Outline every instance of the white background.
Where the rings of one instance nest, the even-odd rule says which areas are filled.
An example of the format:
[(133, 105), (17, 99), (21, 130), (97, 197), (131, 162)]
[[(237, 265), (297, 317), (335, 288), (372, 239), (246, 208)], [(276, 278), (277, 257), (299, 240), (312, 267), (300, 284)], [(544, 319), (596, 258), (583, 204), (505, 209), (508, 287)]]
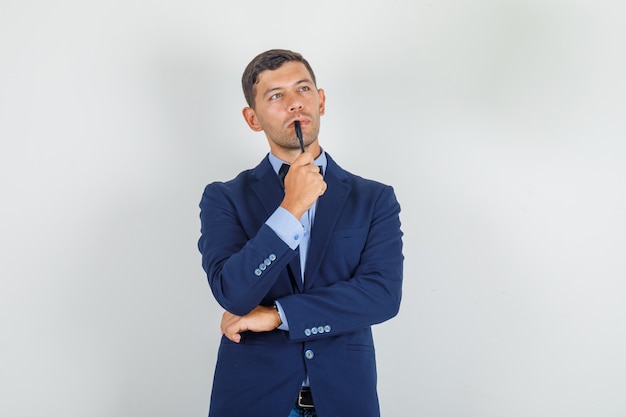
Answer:
[(198, 204), (205, 183), (228, 179), (256, 163), (268, 152), (264, 135), (251, 132), (242, 119), (241, 73), (251, 57), (275, 46), (299, 51), (309, 59), (328, 98), (319, 141), (344, 168), (393, 185), (401, 203), (406, 259), (403, 303), (399, 317), (375, 328), (383, 416), (470, 417), (626, 416), (626, 121), (626, 34), (623, 1), (570, 0), (322, 1), (304, 3), (291, 1), (0, 1), (0, 416), (176, 417), (206, 416), (219, 333), (220, 310), (212, 297), (200, 265)]

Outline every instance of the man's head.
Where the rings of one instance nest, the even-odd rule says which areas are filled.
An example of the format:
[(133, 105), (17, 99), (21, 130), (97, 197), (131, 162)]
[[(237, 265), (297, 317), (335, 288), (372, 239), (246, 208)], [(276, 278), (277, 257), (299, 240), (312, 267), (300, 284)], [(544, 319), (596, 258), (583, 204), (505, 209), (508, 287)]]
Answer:
[(294, 129), (296, 120), (300, 123), (303, 139), (304, 147), (316, 156), (321, 152), (318, 141), (320, 125), (320, 116), (324, 114), (325, 96), (323, 89), (318, 89), (314, 76), (309, 64), (300, 54), (283, 50), (271, 50), (261, 54), (252, 60), (246, 69), (242, 78), (242, 83), (249, 105), (242, 110), (244, 119), (252, 130), (258, 132), (263, 131), (268, 140), (272, 153), (283, 160), (290, 162), (300, 154), (300, 145)]
[(254, 108), (255, 106), (256, 85), (258, 81), (260, 73), (267, 70), (274, 70), (282, 66), (284, 63), (292, 61), (301, 62), (309, 72), (314, 83), (316, 82), (314, 73), (308, 61), (299, 53), (287, 50), (279, 49), (273, 49), (264, 52), (258, 55), (249, 63), (244, 72), (242, 78), (242, 86), (245, 98), (249, 107)]

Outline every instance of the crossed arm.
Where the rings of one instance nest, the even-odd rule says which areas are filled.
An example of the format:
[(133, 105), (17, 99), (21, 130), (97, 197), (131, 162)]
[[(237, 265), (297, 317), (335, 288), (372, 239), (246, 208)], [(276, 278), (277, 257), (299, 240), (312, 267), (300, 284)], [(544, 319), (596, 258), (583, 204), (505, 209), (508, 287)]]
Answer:
[[(242, 211), (232, 202), (237, 201), (223, 186), (217, 185), (206, 190), (202, 205), (203, 233), (199, 244), (211, 288), (218, 302), (227, 310), (222, 317), (221, 330), (225, 337), (236, 343), (241, 342), (241, 333), (248, 331), (257, 332), (273, 331), (281, 324), (280, 315), (269, 303), (278, 298), (289, 322), (290, 338), (295, 341), (306, 337), (302, 331), (313, 326), (331, 324), (332, 333), (321, 334), (315, 337), (325, 337), (353, 331), (391, 318), (398, 312), (401, 294), (402, 268), (402, 248), (399, 215), (400, 208), (390, 187), (378, 188), (366, 198), (353, 203), (350, 209), (345, 210), (343, 228), (329, 244), (330, 257), (320, 266), (316, 280), (319, 285), (303, 293), (287, 295), (291, 284), (278, 278), (296, 254), (265, 224), (257, 231), (247, 217), (243, 222), (240, 217)], [(275, 254), (275, 261), (258, 277), (251, 274), (249, 268), (268, 254)], [(226, 241), (212, 236), (229, 237)], [(344, 233), (351, 231), (358, 235)]]
[(223, 314), (220, 327), (223, 335), (235, 343), (241, 342), (241, 333), (245, 331), (260, 332), (275, 330), (281, 324), (281, 320), (277, 310), (272, 307), (258, 306), (249, 313), (243, 316), (238, 316), (226, 311)]

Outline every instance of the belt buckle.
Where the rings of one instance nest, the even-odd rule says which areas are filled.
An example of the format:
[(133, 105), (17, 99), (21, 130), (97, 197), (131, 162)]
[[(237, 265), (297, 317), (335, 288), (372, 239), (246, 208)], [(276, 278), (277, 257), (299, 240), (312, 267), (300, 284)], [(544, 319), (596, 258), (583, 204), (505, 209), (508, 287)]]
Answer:
[(310, 388), (306, 387), (303, 387), (300, 391), (298, 396), (297, 405), (299, 407), (309, 409), (313, 409), (314, 407), (313, 400)]

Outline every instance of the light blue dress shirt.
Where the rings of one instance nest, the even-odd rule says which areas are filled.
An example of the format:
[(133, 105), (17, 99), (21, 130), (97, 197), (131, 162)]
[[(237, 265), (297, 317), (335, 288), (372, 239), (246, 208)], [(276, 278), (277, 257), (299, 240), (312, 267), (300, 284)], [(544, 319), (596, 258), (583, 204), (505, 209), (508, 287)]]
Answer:
[[(296, 250), (299, 246), (301, 273), (302, 280), (305, 280), (304, 273), (308, 252), (311, 231), (313, 226), (317, 201), (303, 215), (301, 219), (296, 219), (289, 211), (279, 206), (272, 215), (267, 219), (266, 223), (292, 250)], [(287, 319), (279, 302), (276, 303), (282, 323), (279, 329), (287, 331), (289, 328)], [(270, 152), (269, 156), (269, 160), (274, 170), (278, 174), (280, 168), (284, 162), (275, 156)], [(314, 162), (315, 165), (322, 167), (322, 172), (326, 173), (327, 158), (325, 153), (322, 149), (321, 155)]]

